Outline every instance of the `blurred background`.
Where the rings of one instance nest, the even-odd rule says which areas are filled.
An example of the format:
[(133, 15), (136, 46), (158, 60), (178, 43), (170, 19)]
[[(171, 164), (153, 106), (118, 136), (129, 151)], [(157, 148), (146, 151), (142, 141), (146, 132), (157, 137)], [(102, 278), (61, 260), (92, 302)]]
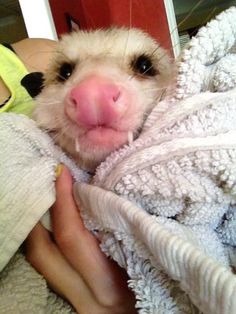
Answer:
[(111, 25), (139, 27), (148, 32), (159, 41), (161, 45), (168, 49), (176, 56), (193, 35), (195, 35), (198, 29), (217, 14), (227, 8), (236, 4), (236, 0), (166, 0), (68, 0), (0, 0), (0, 42), (7, 42), (11, 43), (27, 37), (44, 37), (54, 39), (59, 38), (61, 34), (78, 28), (87, 29), (92, 29), (100, 27), (107, 27)]
[(20, 6), (18, 0), (0, 0), (0, 42), (14, 42), (24, 38), (27, 37), (27, 32), (22, 14)]

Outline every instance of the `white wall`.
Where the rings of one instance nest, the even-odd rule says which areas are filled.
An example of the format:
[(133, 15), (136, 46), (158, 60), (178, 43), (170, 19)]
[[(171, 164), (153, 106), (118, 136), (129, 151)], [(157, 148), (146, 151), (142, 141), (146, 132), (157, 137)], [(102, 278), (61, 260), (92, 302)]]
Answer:
[(22, 13), (29, 38), (45, 38), (57, 40), (57, 35), (49, 4), (48, 0), (19, 0), (20, 5), (21, 7)]

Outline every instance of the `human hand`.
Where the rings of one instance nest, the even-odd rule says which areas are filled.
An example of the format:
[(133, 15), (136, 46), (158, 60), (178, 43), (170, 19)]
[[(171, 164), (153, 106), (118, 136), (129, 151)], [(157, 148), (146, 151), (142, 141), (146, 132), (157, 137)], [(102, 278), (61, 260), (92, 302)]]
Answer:
[(127, 276), (124, 270), (119, 267), (114, 261), (108, 259), (101, 250), (99, 246), (99, 242), (84, 226), (77, 207), (72, 196), (72, 178), (67, 168), (63, 165), (63, 170), (56, 183), (56, 201), (51, 210), (51, 215), (53, 230), (53, 237), (39, 222), (29, 235), (26, 241), (26, 258), (32, 264), (35, 269), (43, 275), (51, 287), (59, 294), (69, 301), (80, 314), (114, 314), (118, 313), (129, 314), (137, 313), (134, 308), (135, 302), (134, 296), (127, 286)]

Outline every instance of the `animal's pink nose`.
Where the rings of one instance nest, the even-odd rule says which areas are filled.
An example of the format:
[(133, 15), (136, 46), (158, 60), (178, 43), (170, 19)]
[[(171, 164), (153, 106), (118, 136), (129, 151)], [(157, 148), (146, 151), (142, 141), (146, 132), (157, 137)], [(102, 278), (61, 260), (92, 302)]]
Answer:
[(72, 88), (68, 96), (69, 98), (66, 104), (66, 108), (65, 109), (70, 118), (78, 123), (88, 127), (99, 126), (110, 126), (121, 117), (124, 112), (127, 108), (127, 96), (125, 92), (121, 90), (121, 88), (114, 83), (107, 80), (103, 78), (95, 76), (92, 76), (85, 79), (76, 86)]

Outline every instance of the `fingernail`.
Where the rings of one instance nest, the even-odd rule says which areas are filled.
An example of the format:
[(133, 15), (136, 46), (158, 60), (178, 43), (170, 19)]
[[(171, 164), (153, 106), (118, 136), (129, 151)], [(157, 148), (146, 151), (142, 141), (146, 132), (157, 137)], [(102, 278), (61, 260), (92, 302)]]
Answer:
[(56, 178), (57, 178), (61, 175), (63, 167), (63, 165), (62, 164), (58, 164), (56, 168), (55, 173)]

